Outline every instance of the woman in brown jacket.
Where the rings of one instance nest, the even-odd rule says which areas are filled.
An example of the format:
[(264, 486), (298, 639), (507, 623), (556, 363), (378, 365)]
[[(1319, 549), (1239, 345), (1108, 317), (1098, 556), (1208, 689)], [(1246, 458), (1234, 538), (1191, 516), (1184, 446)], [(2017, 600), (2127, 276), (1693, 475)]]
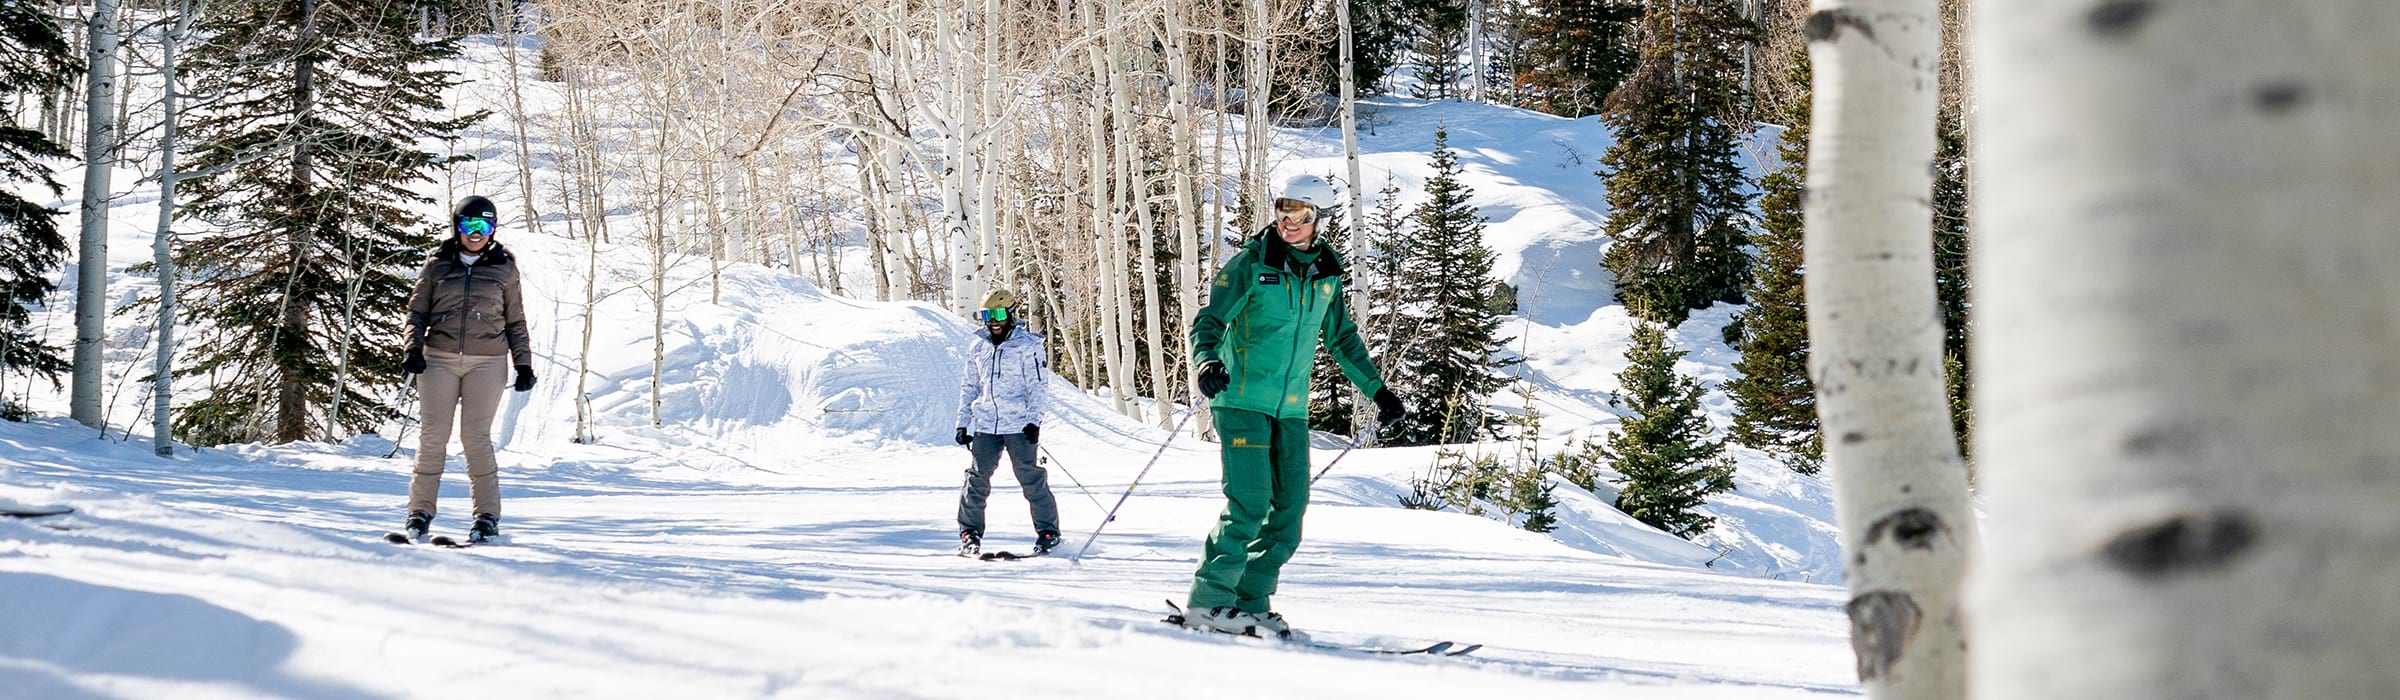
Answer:
[(421, 435), (410, 488), (406, 529), (409, 539), (424, 542), (433, 517), (454, 415), (470, 478), (474, 518), (468, 540), (480, 543), (497, 536), (501, 507), (491, 430), (511, 363), (516, 371), (514, 390), (525, 393), (534, 386), (528, 331), (520, 291), (519, 271), (512, 254), (494, 239), (497, 212), (491, 200), (472, 195), (458, 205), (452, 217), (452, 235), (427, 260), (409, 301), (408, 345), (402, 369), (418, 376)]

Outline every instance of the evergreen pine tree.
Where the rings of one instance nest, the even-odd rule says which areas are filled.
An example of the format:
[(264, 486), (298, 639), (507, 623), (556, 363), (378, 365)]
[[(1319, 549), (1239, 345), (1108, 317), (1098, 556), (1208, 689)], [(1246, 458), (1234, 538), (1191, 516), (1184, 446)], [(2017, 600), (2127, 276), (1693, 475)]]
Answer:
[(1465, 51), (1467, 42), (1467, 3), (1463, 0), (1415, 0), (1410, 19), (1413, 40), (1411, 55), (1416, 81), (1410, 96), (1422, 99), (1455, 99), (1463, 97), (1465, 81), (1471, 68), (1461, 64), (1460, 55)]
[(1740, 302), (1749, 271), (1745, 235), (1750, 185), (1738, 162), (1740, 141), (1747, 132), (1741, 48), (1754, 32), (1730, 0), (1685, 0), (1653, 4), (1647, 14), (1641, 66), (1610, 98), (1603, 119), (1614, 128), (1617, 141), (1602, 158), (1611, 213), (1605, 227), (1612, 242), (1602, 262), (1615, 276), (1617, 296), (1639, 318), (1674, 325), (1688, 317), (1689, 311), (1720, 302)]
[(1508, 499), (1513, 510), (1522, 517), (1519, 526), (1531, 532), (1548, 533), (1557, 527), (1555, 509), (1558, 504), (1548, 478), (1553, 470), (1555, 460), (1544, 457), (1540, 452), (1542, 415), (1536, 401), (1536, 393), (1532, 383), (1520, 377), (1516, 390), (1521, 401), (1520, 412), (1509, 417), (1508, 421), (1517, 432), (1518, 450), (1517, 460), (1509, 476)]
[(1525, 106), (1561, 116), (1580, 117), (1601, 112), (1609, 95), (1635, 71), (1637, 22), (1642, 13), (1639, 3), (1616, 0), (1530, 0), (1521, 25), (1526, 55), (1519, 75), (1529, 94)]
[(1676, 373), (1674, 363), (1686, 353), (1667, 348), (1664, 328), (1644, 322), (1635, 326), (1626, 369), (1619, 376), (1622, 388), (1611, 404), (1634, 412), (1622, 422), (1621, 430), (1608, 438), (1600, 453), (1623, 478), (1616, 506), (1625, 513), (1662, 530), (1689, 539), (1712, 527), (1713, 518), (1697, 512), (1709, 495), (1733, 489), (1733, 464), (1721, 439), (1715, 439), (1701, 404), (1704, 390), (1695, 380)]
[[(1750, 305), (1738, 318), (1740, 359), (1734, 365), (1741, 375), (1725, 386), (1734, 406), (1731, 438), (1738, 443), (1777, 454), (1787, 466), (1801, 473), (1817, 473), (1823, 461), (1822, 439), (1816, 415), (1814, 389), (1808, 373), (1809, 348), (1804, 293), (1802, 199), (1806, 178), (1810, 104), (1805, 91), (1786, 114), (1788, 126), (1779, 144), (1780, 168), (1761, 179), (1763, 224), (1748, 294)], [(1791, 71), (1796, 84), (1807, 85), (1810, 77), (1805, 57)]]
[[(72, 368), (62, 348), (46, 341), (30, 327), (29, 305), (40, 304), (56, 286), (51, 274), (63, 264), (70, 249), (54, 218), (65, 212), (27, 200), (19, 194), (21, 186), (30, 183), (47, 189), (54, 198), (65, 191), (43, 159), (68, 159), (74, 156), (40, 131), (9, 125), (0, 126), (0, 183), (11, 187), (0, 187), (0, 374), (42, 375), (56, 385), (58, 375)], [(39, 3), (0, 3), (0, 48), (9, 58), (0, 62), (0, 94), (23, 100), (68, 88), (82, 68), (61, 27)]]
[[(194, 108), (188, 125), (198, 153), (192, 168), (216, 173), (190, 180), (188, 209), (217, 230), (190, 241), (176, 255), (176, 266), (192, 275), (182, 307), (199, 336), (178, 376), (210, 375), (210, 394), (186, 407), (174, 426), (180, 437), (198, 444), (324, 438), (375, 425), (395, 415), (381, 388), (399, 385), (404, 311), (417, 268), (447, 217), (425, 215), (434, 203), (410, 190), (446, 161), (419, 147), (421, 139), (449, 139), (485, 114), (440, 120), (443, 92), (458, 80), (435, 64), (459, 55), (454, 40), (417, 40), (418, 7), (410, 2), (351, 0), (247, 0), (219, 5), (199, 31), (214, 38), (191, 53), (185, 66), (197, 93), (223, 96)], [(329, 416), (339, 386), (342, 413)]]
[[(1309, 401), (1309, 426), (1311, 430), (1347, 435), (1353, 433), (1352, 419), (1353, 407), (1349, 382), (1325, 346), (1324, 339), (1320, 339), (1319, 351), (1314, 354), (1310, 378)], [(1346, 238), (1349, 234), (1342, 227), (1343, 217), (1330, 210), (1318, 220), (1318, 245), (1337, 251), (1347, 251)], [(1344, 265), (1352, 270), (1344, 284), (1361, 283), (1361, 275), (1356, 274), (1356, 267), (1361, 261), (1344, 260)]]
[(1967, 349), (1969, 340), (1968, 296), (1970, 287), (1968, 268), (1968, 161), (1965, 130), (1955, 114), (1940, 119), (1935, 167), (1936, 181), (1933, 195), (1934, 225), (1933, 238), (1937, 298), (1944, 324), (1945, 369), (1954, 429), (1962, 455), (1970, 454), (1972, 423)]
[(1514, 358), (1496, 359), (1508, 339), (1499, 336), (1498, 282), (1492, 277), (1494, 253), (1482, 240), (1483, 220), (1469, 201), (1473, 191), (1457, 179), (1462, 170), (1454, 151), (1448, 148), (1446, 130), (1436, 130), (1433, 154), (1434, 175), (1425, 182), (1428, 198), (1413, 211), (1411, 232), (1399, 252), (1404, 309), (1412, 329), (1393, 343), (1400, 348), (1385, 376), (1396, 381), (1395, 392), (1413, 401), (1416, 408), (1405, 418), (1388, 427), (1384, 436), (1391, 445), (1415, 445), (1469, 441), (1492, 432), (1493, 416), (1484, 401), (1511, 381), (1498, 371), (1517, 362)]
[[(1392, 378), (1399, 345), (1395, 338), (1413, 333), (1420, 321), (1402, 312), (1411, 281), (1405, 279), (1401, 268), (1402, 254), (1413, 223), (1404, 212), (1397, 182), (1387, 176), (1384, 186), (1376, 193), (1374, 208), (1364, 216), (1366, 259), (1345, 261), (1348, 274), (1346, 283), (1360, 289), (1360, 306), (1351, 309), (1372, 357), (1388, 379)], [(1364, 426), (1354, 425), (1347, 380), (1331, 362), (1330, 353), (1320, 353), (1312, 384), (1311, 429), (1356, 435)]]

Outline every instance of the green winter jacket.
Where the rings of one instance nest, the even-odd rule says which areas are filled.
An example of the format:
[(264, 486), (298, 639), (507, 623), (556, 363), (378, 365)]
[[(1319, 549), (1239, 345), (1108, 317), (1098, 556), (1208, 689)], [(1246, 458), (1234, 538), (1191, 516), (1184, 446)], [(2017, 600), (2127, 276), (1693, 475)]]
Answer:
[(1284, 419), (1307, 419), (1311, 373), (1321, 337), (1347, 378), (1370, 397), (1385, 386), (1345, 305), (1342, 267), (1335, 253), (1320, 243), (1309, 254), (1294, 250), (1270, 227), (1229, 260), (1215, 277), (1209, 302), (1194, 320), (1191, 335), (1195, 363), (1222, 362), (1231, 384), (1211, 401), (1214, 407), (1248, 410)]

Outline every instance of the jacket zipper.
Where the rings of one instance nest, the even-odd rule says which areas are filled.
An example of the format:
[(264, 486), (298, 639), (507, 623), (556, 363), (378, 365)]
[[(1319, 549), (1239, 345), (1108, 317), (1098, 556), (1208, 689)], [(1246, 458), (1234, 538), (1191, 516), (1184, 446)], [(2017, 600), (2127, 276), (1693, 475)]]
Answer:
[(460, 316), (459, 351), (461, 355), (466, 355), (469, 348), (468, 327), (468, 319), (472, 312), (472, 284), (474, 276), (474, 264), (462, 262), (466, 270), (465, 280), (462, 294)]
[[(1306, 279), (1302, 279), (1302, 286), (1296, 289), (1287, 285), (1287, 302), (1291, 303), (1294, 310), (1293, 319), (1294, 325), (1291, 329), (1292, 348), (1287, 357), (1297, 359), (1300, 352), (1300, 341), (1301, 333), (1298, 328), (1308, 315), (1306, 312), (1308, 292)], [(1280, 385), (1281, 390), (1288, 392), (1290, 388), (1289, 377), (1293, 370), (1292, 363), (1287, 362)], [(1286, 402), (1276, 402), (1276, 409), (1270, 414), (1280, 418)], [(1306, 364), (1313, 370), (1313, 351)]]
[(996, 393), (995, 382), (1000, 373), (1002, 344), (991, 344), (992, 350), (991, 372), (988, 377), (984, 393), (991, 406), (991, 415), (992, 429), (989, 434), (999, 435), (1000, 401)]

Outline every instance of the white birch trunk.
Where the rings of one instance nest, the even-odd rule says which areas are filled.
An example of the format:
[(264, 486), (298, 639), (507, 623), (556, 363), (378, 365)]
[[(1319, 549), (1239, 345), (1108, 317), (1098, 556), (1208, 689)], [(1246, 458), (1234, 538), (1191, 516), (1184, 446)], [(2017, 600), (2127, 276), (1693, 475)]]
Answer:
[(2400, 6), (2385, 0), (2318, 0), (2313, 2), (2109, 3), (2015, 0), (1976, 7), (1976, 210), (1976, 446), (1993, 532), (1972, 595), (1976, 698), (2033, 698), (2400, 698), (2400, 491), (2400, 280), (2389, 269), (2400, 259), (2400, 144), (2391, 119), (2400, 100)]
[(87, 67), (85, 90), (87, 117), (84, 148), (85, 176), (81, 204), (76, 309), (76, 333), (71, 384), (70, 409), (73, 419), (89, 427), (102, 428), (104, 419), (102, 407), (103, 347), (108, 312), (106, 295), (108, 222), (107, 217), (114, 162), (112, 155), (116, 136), (113, 98), (117, 77), (115, 73), (117, 0), (97, 0), (88, 18)]
[(1962, 697), (1966, 678), (1958, 590), (1976, 542), (1963, 462), (1956, 449), (1947, 407), (1931, 253), (1931, 196), (1938, 33), (1934, 0), (1819, 0), (1807, 26), (1816, 84), (1805, 218), (1811, 361), (1844, 549), (1858, 674), (1872, 699), (1944, 700)]

